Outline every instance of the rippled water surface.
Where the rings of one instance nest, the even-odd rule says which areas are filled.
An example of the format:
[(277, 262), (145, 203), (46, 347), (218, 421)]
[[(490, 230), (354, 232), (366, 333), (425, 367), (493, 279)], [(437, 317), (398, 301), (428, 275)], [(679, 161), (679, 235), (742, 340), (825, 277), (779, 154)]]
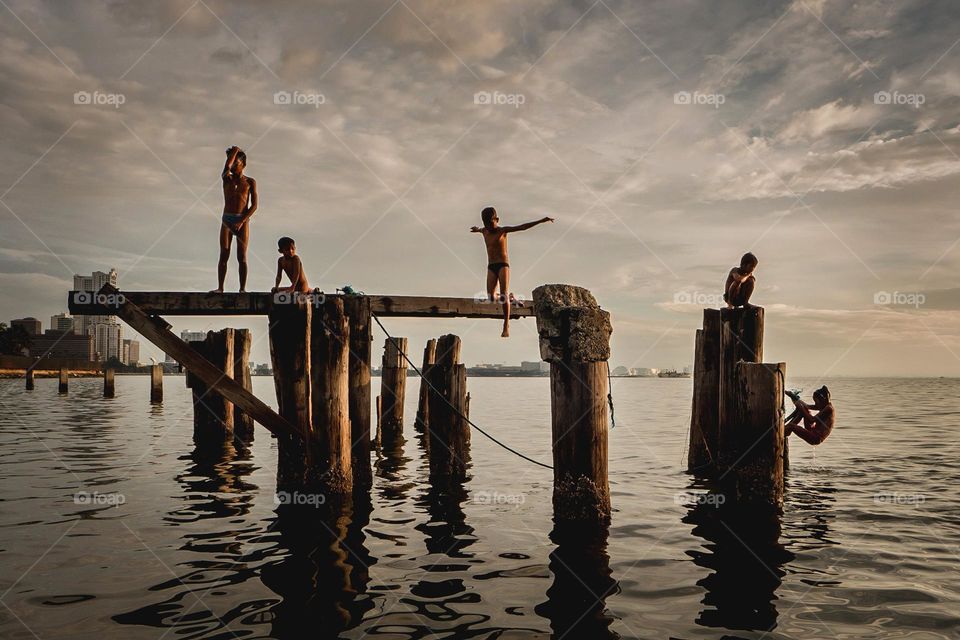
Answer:
[[(683, 473), (691, 391), (690, 379), (614, 379), (617, 425), (610, 435), (610, 479), (615, 512), (609, 529), (555, 530), (551, 519), (551, 472), (518, 459), (474, 433), (471, 478), (461, 487), (431, 488), (420, 443), (411, 426), (418, 384), (407, 384), (407, 440), (401, 449), (376, 453), (372, 494), (335, 517), (291, 521), (274, 506), (276, 443), (259, 426), (253, 446), (209, 457), (193, 451), (191, 400), (181, 377), (167, 376), (163, 406), (149, 405), (147, 377), (120, 377), (115, 400), (102, 399), (100, 380), (72, 380), (69, 395), (58, 397), (55, 380), (37, 380), (36, 391), (24, 392), (22, 380), (0, 380), (0, 638), (304, 638), (308, 637), (443, 638), (957, 638), (960, 633), (960, 510), (957, 425), (960, 412), (960, 380), (831, 379), (839, 423), (834, 435), (817, 450), (793, 442), (786, 502), (782, 518), (739, 518), (687, 498), (704, 490)], [(548, 379), (470, 378), (472, 419), (534, 458), (550, 462)], [(255, 393), (273, 404), (272, 379), (254, 378)], [(791, 380), (787, 385), (812, 388), (814, 380)]]

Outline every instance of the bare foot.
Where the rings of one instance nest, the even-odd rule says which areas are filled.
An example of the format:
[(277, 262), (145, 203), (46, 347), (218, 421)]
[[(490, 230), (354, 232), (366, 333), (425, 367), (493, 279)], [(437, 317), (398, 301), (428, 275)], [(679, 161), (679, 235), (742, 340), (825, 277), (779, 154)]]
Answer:
[(514, 296), (515, 295), (511, 293), (509, 297), (510, 302), (511, 306), (522, 307), (524, 307), (524, 303), (522, 301), (518, 301)]
[(221, 288), (217, 288), (219, 289), (215, 289), (208, 292), (210, 293), (223, 293), (223, 289)]
[(246, 293), (246, 290), (242, 288), (240, 290), (239, 288), (239, 293)]
[(505, 337), (503, 338), (509, 337), (509, 328), (505, 326), (501, 334), (501, 337)]

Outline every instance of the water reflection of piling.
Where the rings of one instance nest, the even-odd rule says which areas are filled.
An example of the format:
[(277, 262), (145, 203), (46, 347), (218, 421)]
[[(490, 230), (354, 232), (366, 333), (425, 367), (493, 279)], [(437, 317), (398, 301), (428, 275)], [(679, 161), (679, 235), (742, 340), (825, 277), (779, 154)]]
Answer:
[(781, 517), (776, 509), (727, 504), (722, 493), (692, 494), (683, 522), (693, 525), (692, 533), (707, 541), (705, 552), (702, 548), (689, 551), (694, 563), (712, 572), (696, 583), (705, 589), (702, 609), (696, 623), (706, 627), (742, 630), (769, 631), (777, 627), (778, 615), (775, 594), (785, 574), (783, 565), (795, 557), (779, 542), (781, 531)]
[(550, 555), (549, 567), (553, 576), (553, 583), (547, 590), (548, 600), (536, 607), (536, 613), (549, 619), (555, 637), (602, 639), (621, 638), (609, 628), (615, 618), (606, 609), (606, 597), (619, 592), (619, 584), (611, 575), (607, 549), (609, 530), (607, 523), (585, 522), (571, 522), (557, 519), (549, 538), (557, 545)]

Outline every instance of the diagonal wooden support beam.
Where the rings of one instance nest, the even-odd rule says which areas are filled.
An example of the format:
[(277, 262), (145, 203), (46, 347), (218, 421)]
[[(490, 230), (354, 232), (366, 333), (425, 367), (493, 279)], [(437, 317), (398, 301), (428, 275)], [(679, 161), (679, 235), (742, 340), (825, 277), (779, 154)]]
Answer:
[(276, 435), (295, 435), (302, 438), (303, 434), (293, 425), (203, 357), (188, 344), (169, 331), (170, 325), (161, 317), (148, 315), (135, 304), (121, 296), (119, 290), (107, 283), (98, 293), (111, 301), (110, 313), (119, 317), (131, 327), (182, 365), (209, 388), (229, 400), (263, 426)]

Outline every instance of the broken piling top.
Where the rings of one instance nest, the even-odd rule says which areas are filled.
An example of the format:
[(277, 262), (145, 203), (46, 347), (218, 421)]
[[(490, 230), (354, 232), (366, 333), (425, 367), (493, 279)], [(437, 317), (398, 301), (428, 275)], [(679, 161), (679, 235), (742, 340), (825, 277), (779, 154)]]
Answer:
[(610, 314), (600, 308), (594, 296), (585, 288), (562, 284), (547, 284), (536, 288), (533, 292), (533, 302), (537, 321), (541, 358), (548, 362), (592, 362), (607, 361), (611, 355), (609, 342), (612, 332)]

